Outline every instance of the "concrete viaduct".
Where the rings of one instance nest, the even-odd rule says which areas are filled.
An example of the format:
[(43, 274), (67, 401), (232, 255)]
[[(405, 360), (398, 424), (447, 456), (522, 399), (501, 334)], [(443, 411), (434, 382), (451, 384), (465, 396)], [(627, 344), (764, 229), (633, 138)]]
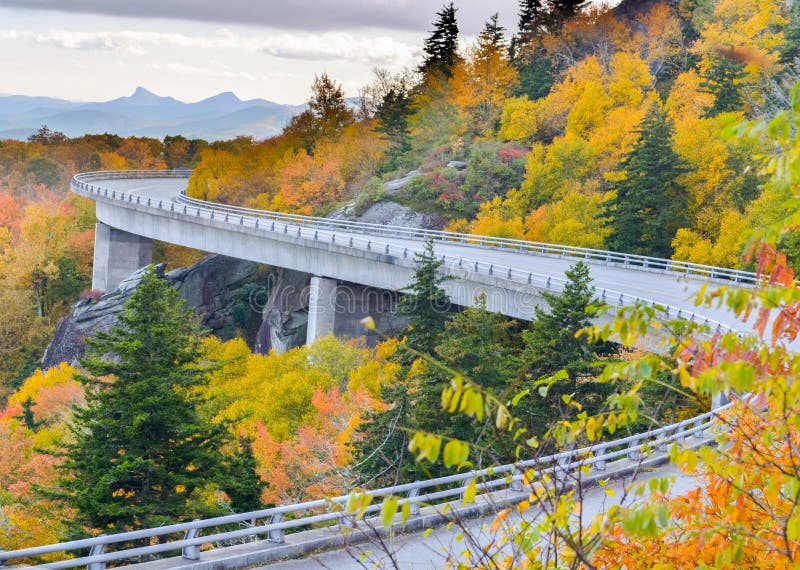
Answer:
[(752, 273), (596, 250), (424, 230), (356, 223), (251, 210), (195, 200), (185, 197), (189, 171), (125, 171), (78, 174), (72, 181), (72, 191), (96, 201), (97, 225), (94, 259), (93, 288), (103, 291), (114, 289), (129, 274), (152, 261), (152, 239), (312, 274), (309, 307), (308, 343), (333, 331), (336, 315), (346, 309), (336, 304), (336, 291), (341, 284), (351, 283), (399, 292), (411, 282), (415, 268), (414, 253), (423, 250), (425, 239), (434, 238), (436, 254), (445, 261), (444, 269), (456, 278), (443, 284), (455, 305), (470, 306), (479, 293), (486, 293), (488, 309), (529, 321), (542, 300), (541, 290), (559, 291), (564, 282), (564, 272), (579, 259), (588, 262), (599, 298), (611, 306), (645, 301), (665, 307), (671, 318), (680, 317), (707, 323), (714, 329), (728, 329), (737, 325), (733, 316), (725, 309), (696, 308), (693, 297), (707, 280), (747, 284), (756, 281)]

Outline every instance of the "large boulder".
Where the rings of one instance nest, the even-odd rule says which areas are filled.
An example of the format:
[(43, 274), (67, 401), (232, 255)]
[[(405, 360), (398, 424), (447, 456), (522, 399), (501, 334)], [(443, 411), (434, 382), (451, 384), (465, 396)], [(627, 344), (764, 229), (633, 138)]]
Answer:
[[(261, 320), (261, 313), (254, 310), (239, 310), (238, 305), (247, 304), (247, 299), (236, 299), (236, 293), (246, 284), (254, 281), (260, 267), (255, 263), (212, 254), (191, 267), (178, 269), (164, 275), (164, 265), (156, 265), (156, 272), (165, 277), (195, 311), (202, 321), (203, 326), (222, 339), (231, 338), (243, 330), (257, 330)], [(124, 280), (116, 289), (105, 294), (97, 300), (90, 298), (82, 299), (75, 304), (72, 312), (61, 321), (56, 329), (54, 337), (44, 354), (42, 365), (44, 369), (66, 362), (75, 364), (85, 351), (85, 339), (98, 331), (108, 331), (115, 325), (126, 304), (140, 283), (145, 269), (141, 269)]]

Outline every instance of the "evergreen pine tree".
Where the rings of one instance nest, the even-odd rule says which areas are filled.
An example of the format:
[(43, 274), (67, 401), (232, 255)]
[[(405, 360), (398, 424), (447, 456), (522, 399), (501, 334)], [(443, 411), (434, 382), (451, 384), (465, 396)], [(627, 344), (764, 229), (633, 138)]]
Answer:
[(419, 429), (421, 418), (440, 408), (441, 387), (429, 371), (417, 375), (413, 366), (420, 353), (430, 355), (441, 338), (451, 305), (449, 296), (440, 285), (449, 278), (439, 273), (442, 261), (437, 258), (433, 246), (433, 241), (429, 239), (423, 252), (415, 254), (417, 265), (414, 281), (406, 288), (407, 294), (400, 298), (398, 313), (411, 317), (406, 333), (405, 346), (401, 346), (394, 358), (402, 367), (395, 384), (381, 386), (381, 400), (389, 405), (388, 409), (368, 414), (354, 446), (354, 467), (363, 485), (378, 480), (386, 484), (400, 480), (412, 480), (425, 475), (408, 452), (409, 430)]
[[(523, 342), (522, 363), (532, 395), (522, 407), (523, 415), (527, 415), (530, 421), (529, 430), (541, 434), (555, 417), (554, 412), (560, 404), (562, 395), (575, 393), (577, 401), (592, 413), (592, 403), (599, 405), (604, 401), (606, 394), (605, 385), (585, 380), (593, 370), (598, 354), (609, 352), (609, 345), (590, 344), (584, 336), (576, 337), (576, 333), (591, 324), (594, 312), (591, 308), (598, 305), (588, 266), (582, 262), (578, 262), (566, 272), (567, 281), (561, 294), (541, 292), (549, 306), (549, 311), (536, 307), (535, 316), (528, 329), (522, 333)], [(533, 384), (540, 378), (552, 376), (562, 369), (570, 376), (566, 380), (560, 380), (550, 387), (547, 397), (541, 398)]]
[[(468, 378), (493, 395), (503, 400), (515, 383), (520, 371), (520, 362), (519, 358), (521, 347), (518, 322), (502, 315), (487, 310), (485, 293), (476, 298), (474, 305), (455, 315), (446, 325), (445, 333), (435, 351), (443, 364)], [(463, 440), (472, 444), (473, 451), (483, 457), (472, 457), (483, 465), (493, 461), (502, 463), (514, 460), (512, 444), (494, 429), (494, 417), (488, 415), (482, 425), (461, 414), (454, 415), (442, 410), (438, 397), (432, 413), (418, 414), (417, 429)], [(440, 396), (444, 384), (451, 379), (447, 374), (437, 371), (438, 381), (434, 385), (436, 396)]]
[(117, 326), (107, 333), (98, 332), (94, 338), (87, 339), (88, 351), (80, 363), (87, 375), (78, 377), (86, 386), (86, 407), (75, 409), (71, 432), (71, 442), (67, 444), (63, 468), (62, 490), (77, 512), (77, 523), (89, 528), (123, 530), (156, 526), (208, 514), (193, 494), (224, 477), (224, 459), (220, 450), (228, 438), (224, 425), (213, 425), (201, 419), (190, 393), (206, 380), (206, 370), (200, 365), (199, 326), (181, 298), (151, 267), (145, 272), (140, 285), (127, 304)]
[(414, 258), (417, 265), (414, 280), (404, 291), (408, 292), (400, 300), (398, 310), (399, 314), (412, 317), (407, 332), (407, 346), (424, 354), (432, 354), (445, 328), (445, 323), (449, 317), (448, 313), (452, 308), (450, 297), (442, 287), (443, 283), (452, 278), (440, 273), (439, 270), (443, 263), (436, 255), (432, 238), (426, 242), (423, 252), (415, 254)]
[(511, 40), (510, 58), (517, 71), (519, 79), (519, 84), (515, 94), (519, 96), (525, 96), (535, 100), (547, 95), (553, 84), (553, 71), (551, 62), (542, 44), (542, 39), (547, 30), (548, 10), (542, 0), (521, 0), (520, 5), (518, 25), (518, 31)]
[(578, 14), (581, 10), (589, 4), (589, 0), (549, 0), (549, 10), (551, 22), (555, 22), (558, 30), (562, 23)]
[(784, 39), (783, 43), (780, 47), (780, 62), (792, 64), (800, 57), (800, 1), (794, 0), (792, 3), (788, 13), (788, 23), (784, 31)]
[(411, 114), (411, 102), (408, 92), (404, 89), (393, 89), (388, 91), (378, 106), (375, 115), (377, 122), (376, 128), (391, 145), (387, 153), (387, 162), (383, 169), (386, 173), (395, 170), (401, 166), (402, 157), (410, 150), (410, 139), (408, 125), (408, 118)]
[(225, 490), (230, 500), (231, 509), (235, 512), (248, 512), (262, 508), (261, 495), (266, 485), (257, 474), (257, 462), (253, 450), (253, 442), (249, 437), (240, 436), (238, 440), (238, 452), (230, 458), (227, 465)]
[(35, 432), (44, 422), (35, 420), (33, 409), (34, 401), (30, 396), (21, 403), (22, 409), (22, 414), (14, 418), (21, 420), (27, 429)]
[(453, 69), (460, 59), (458, 52), (458, 40), (459, 30), (456, 18), (457, 10), (452, 1), (437, 12), (437, 20), (433, 23), (434, 28), (425, 40), (423, 49), (424, 53), (423, 63), (419, 66), (419, 70), (425, 77), (442, 75), (447, 78), (451, 78)]
[(483, 48), (500, 48), (506, 46), (505, 32), (505, 28), (499, 24), (499, 14), (495, 12), (485, 24), (483, 29), (478, 37), (478, 45)]
[(678, 182), (678, 178), (685, 170), (683, 163), (672, 147), (672, 136), (664, 112), (657, 108), (649, 113), (639, 128), (640, 138), (622, 162), (625, 178), (616, 184), (617, 195), (606, 203), (604, 210), (605, 224), (612, 232), (606, 239), (606, 247), (610, 250), (668, 258), (672, 255), (671, 243), (678, 229), (684, 225), (687, 202), (686, 189)]
[(543, 30), (547, 10), (542, 0), (520, 0), (519, 4), (518, 29), (518, 37), (520, 41), (524, 43), (541, 34)]
[(723, 56), (714, 57), (702, 83), (701, 88), (708, 93), (714, 95), (714, 104), (706, 112), (706, 116), (713, 117), (725, 112), (733, 112), (740, 111), (744, 104), (742, 93), (742, 82), (747, 76), (742, 62)]

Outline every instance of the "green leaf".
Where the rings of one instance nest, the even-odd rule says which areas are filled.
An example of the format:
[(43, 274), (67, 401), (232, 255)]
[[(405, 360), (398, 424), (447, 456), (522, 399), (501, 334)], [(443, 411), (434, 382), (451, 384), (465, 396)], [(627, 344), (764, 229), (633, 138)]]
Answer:
[(522, 398), (530, 394), (530, 390), (526, 389), (518, 393), (513, 397), (511, 401), (511, 405), (512, 407), (516, 407), (518, 405)]
[(380, 516), (383, 527), (388, 530), (392, 525), (395, 514), (396, 515), (398, 507), (398, 498), (395, 496), (390, 496), (385, 499), (381, 507), (381, 511)]
[(474, 503), (477, 492), (477, 483), (476, 479), (472, 479), (466, 488), (464, 493), (463, 504), (466, 505)]

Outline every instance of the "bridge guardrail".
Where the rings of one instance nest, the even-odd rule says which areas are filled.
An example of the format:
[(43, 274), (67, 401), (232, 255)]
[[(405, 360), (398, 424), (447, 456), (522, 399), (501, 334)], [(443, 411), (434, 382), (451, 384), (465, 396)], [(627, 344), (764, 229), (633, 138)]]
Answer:
[[(188, 177), (190, 171), (119, 171), (110, 173), (103, 172), (78, 175), (73, 179), (72, 187), (77, 192), (176, 212), (196, 217), (222, 221), (263, 231), (293, 236), (395, 257), (402, 259), (411, 259), (423, 250), (410, 247), (403, 247), (367, 237), (361, 238), (353, 236), (352, 224), (363, 231), (367, 228), (386, 228), (386, 226), (348, 222), (225, 206), (192, 199), (185, 199), (179, 204), (168, 200), (143, 200), (141, 196), (92, 185), (87, 180), (103, 180), (119, 178), (173, 178)], [(468, 258), (442, 255), (441, 260), (454, 272), (471, 272), (552, 291), (562, 291), (567, 279), (514, 268), (506, 265), (489, 263)], [(618, 307), (643, 303), (663, 311), (668, 318), (684, 319), (710, 327), (715, 332), (731, 332), (731, 327), (697, 313), (668, 305), (664, 306), (649, 299), (610, 289), (595, 289), (601, 303)], [(400, 228), (408, 233), (398, 237), (424, 236), (431, 231)], [(348, 231), (345, 235), (335, 233), (336, 228)], [(482, 236), (470, 236), (478, 240)], [(515, 251), (509, 248), (502, 248), (506, 251)], [(164, 172), (169, 176), (160, 176)]]
[[(198, 207), (209, 208), (221, 213), (272, 220), (309, 227), (346, 230), (350, 232), (391, 237), (421, 239), (432, 238), (437, 241), (458, 244), (469, 244), (474, 246), (553, 257), (562, 257), (601, 262), (634, 269), (668, 272), (712, 280), (728, 281), (744, 284), (754, 284), (759, 282), (757, 273), (707, 265), (596, 249), (460, 233), (348, 221), (253, 209), (210, 202), (189, 197), (183, 192), (177, 201)], [(192, 170), (174, 170), (170, 171), (115, 171), (83, 173), (75, 176), (72, 182), (89, 182), (102, 179), (180, 177), (190, 177)]]
[[(713, 411), (673, 424), (638, 434), (578, 449), (520, 462), (421, 481), (330, 498), (165, 526), (11, 551), (0, 551), (0, 567), (8, 561), (90, 549), (89, 555), (39, 565), (50, 570), (59, 570), (88, 565), (94, 570), (101, 570), (109, 562), (180, 550), (184, 559), (199, 560), (199, 547), (221, 541), (267, 535), (272, 542), (283, 542), (283, 531), (291, 529), (300, 529), (323, 523), (339, 522), (342, 526), (350, 526), (355, 496), (364, 495), (373, 498), (406, 495), (398, 501), (398, 505), (411, 504), (412, 518), (420, 504), (461, 497), (473, 481), (480, 494), (504, 488), (521, 491), (528, 484), (539, 481), (546, 475), (556, 479), (567, 477), (587, 469), (605, 473), (609, 462), (625, 458), (635, 462), (652, 453), (664, 453), (671, 444), (686, 444), (687, 438), (705, 439), (707, 430), (713, 429), (720, 414), (733, 406), (728, 404)], [(143, 539), (161, 539), (184, 532), (184, 538), (147, 546), (104, 552), (108, 546)], [(199, 531), (237, 523), (251, 523), (249, 527), (202, 536)], [(381, 509), (380, 504), (369, 504), (365, 514), (375, 514)], [(270, 521), (257, 527), (253, 521)], [(291, 514), (292, 520), (283, 520)]]

